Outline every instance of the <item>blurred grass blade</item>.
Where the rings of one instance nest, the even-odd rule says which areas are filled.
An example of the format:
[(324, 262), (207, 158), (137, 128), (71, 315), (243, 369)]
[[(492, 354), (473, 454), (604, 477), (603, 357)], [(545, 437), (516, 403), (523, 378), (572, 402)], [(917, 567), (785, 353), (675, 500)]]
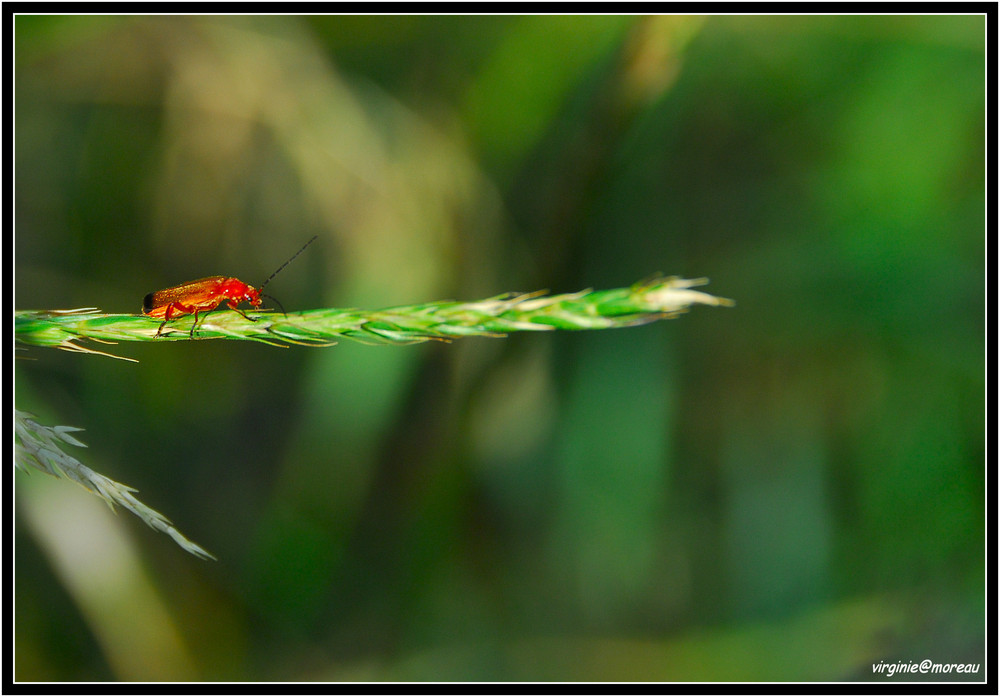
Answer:
[(113, 510), (116, 504), (130, 511), (156, 530), (167, 534), (179, 545), (187, 551), (203, 559), (216, 559), (213, 555), (189, 540), (176, 529), (166, 517), (145, 505), (133, 496), (135, 489), (110, 479), (92, 470), (61, 450), (64, 443), (80, 447), (87, 446), (67, 433), (83, 429), (65, 426), (50, 427), (39, 424), (31, 414), (16, 409), (15, 433), (20, 443), (15, 450), (15, 465), (26, 472), (31, 467), (56, 477), (71, 479), (106, 501)]

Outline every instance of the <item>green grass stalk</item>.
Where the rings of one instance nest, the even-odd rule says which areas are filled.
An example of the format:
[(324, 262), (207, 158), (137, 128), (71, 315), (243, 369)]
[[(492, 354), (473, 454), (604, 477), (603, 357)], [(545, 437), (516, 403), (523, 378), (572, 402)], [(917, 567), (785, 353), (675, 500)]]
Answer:
[[(331, 346), (341, 338), (370, 343), (406, 344), (431, 340), (447, 340), (467, 336), (503, 336), (514, 331), (591, 330), (634, 326), (677, 316), (695, 304), (732, 305), (732, 301), (692, 289), (708, 280), (657, 276), (625, 288), (554, 295), (509, 293), (473, 302), (441, 301), (372, 311), (331, 308), (288, 313), (270, 311), (252, 312), (252, 321), (224, 308), (200, 314), (194, 339), (252, 340), (275, 345)], [(167, 322), (158, 336), (162, 321), (139, 314), (104, 314), (91, 307), (73, 310), (15, 312), (15, 338), (23, 344), (110, 355), (79, 343), (84, 340), (102, 343), (129, 341), (180, 341), (190, 339), (194, 317), (190, 315)]]

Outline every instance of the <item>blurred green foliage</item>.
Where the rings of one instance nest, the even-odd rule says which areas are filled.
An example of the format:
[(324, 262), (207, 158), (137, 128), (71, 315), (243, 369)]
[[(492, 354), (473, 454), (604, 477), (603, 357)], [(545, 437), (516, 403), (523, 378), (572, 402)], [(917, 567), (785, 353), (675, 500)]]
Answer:
[(712, 277), (711, 291), (738, 301), (733, 311), (697, 310), (673, 322), (627, 330), (462, 340), (446, 345), (288, 350), (215, 342), (117, 347), (140, 364), (38, 350), (16, 365), (17, 404), (47, 423), (84, 427), (87, 465), (128, 485), (221, 561), (200, 562), (127, 515), (114, 518), (67, 483), (17, 476), (15, 678), (21, 680), (880, 680), (870, 666), (880, 661), (984, 661), (985, 17), (855, 17), (19, 17), (15, 19), (15, 304), (20, 310), (97, 306), (108, 312), (137, 311), (146, 292), (203, 276), (226, 273), (257, 283), (314, 233), (322, 238), (269, 286), (285, 307), (380, 306), (549, 288), (555, 292), (626, 285), (654, 272)]

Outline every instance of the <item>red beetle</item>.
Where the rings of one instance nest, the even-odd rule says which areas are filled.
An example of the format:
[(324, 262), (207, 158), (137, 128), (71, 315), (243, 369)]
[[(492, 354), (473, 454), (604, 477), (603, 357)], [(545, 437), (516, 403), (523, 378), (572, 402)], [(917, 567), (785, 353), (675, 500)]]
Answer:
[(155, 336), (160, 336), (163, 328), (169, 321), (190, 314), (194, 314), (194, 321), (191, 328), (191, 337), (193, 339), (199, 313), (213, 310), (225, 302), (229, 308), (238, 312), (245, 318), (256, 322), (237, 306), (245, 301), (255, 308), (259, 308), (262, 303), (262, 297), (272, 297), (261, 294), (264, 286), (313, 242), (319, 236), (314, 236), (297, 252), (257, 288), (243, 282), (237, 278), (222, 276), (207, 277), (147, 294), (143, 301), (142, 314), (163, 320)]

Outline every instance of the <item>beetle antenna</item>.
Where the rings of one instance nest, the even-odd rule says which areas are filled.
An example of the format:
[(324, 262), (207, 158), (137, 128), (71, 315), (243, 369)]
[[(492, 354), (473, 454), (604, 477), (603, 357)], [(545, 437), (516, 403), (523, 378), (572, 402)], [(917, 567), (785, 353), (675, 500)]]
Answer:
[(268, 298), (278, 305), (279, 310), (287, 317), (287, 313), (284, 311), (283, 307), (279, 301), (273, 296), (261, 293), (261, 297), (265, 297)]
[(271, 280), (292, 261), (298, 256), (313, 242), (317, 239), (318, 235), (314, 235), (307, 243), (290, 258), (285, 262), (260, 285), (257, 290), (263, 289), (267, 284)]

